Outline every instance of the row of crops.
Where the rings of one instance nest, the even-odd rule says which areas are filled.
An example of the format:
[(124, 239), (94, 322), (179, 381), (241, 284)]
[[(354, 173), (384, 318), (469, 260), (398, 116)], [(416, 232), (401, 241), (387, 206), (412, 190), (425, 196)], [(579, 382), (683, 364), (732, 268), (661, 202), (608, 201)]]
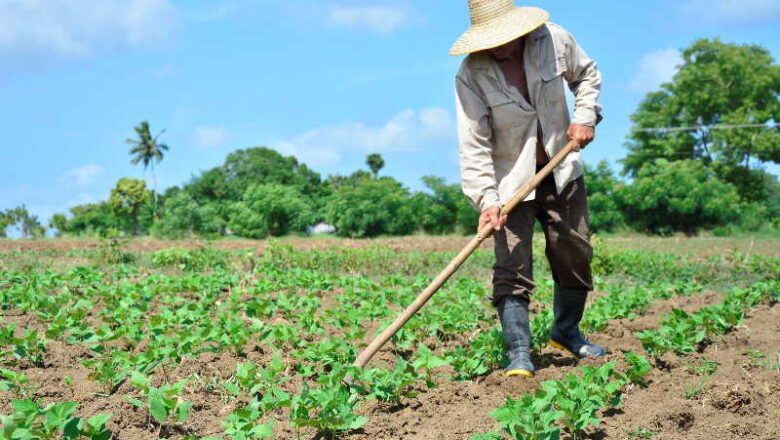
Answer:
[[(229, 252), (212, 249), (170, 249), (148, 254), (127, 254), (113, 249), (68, 252), (8, 253), (0, 256), (0, 300), (4, 313), (0, 328), (0, 391), (3, 439), (108, 439), (121, 434), (122, 420), (141, 413), (150, 437), (192, 440), (286, 438), (317, 434), (327, 437), (346, 435), (370, 422), (365, 406), (371, 404), (390, 412), (445, 381), (470, 381), (504, 366), (502, 339), (485, 283), (493, 255), (483, 250), (397, 336), (372, 366), (362, 371), (350, 367), (360, 348), (393, 319), (398, 311), (410, 302), (452, 255), (433, 252), (396, 252), (385, 247), (299, 251), (273, 243), (259, 257), (252, 252)], [(689, 314), (677, 309), (661, 319), (658, 328), (637, 333), (646, 353), (627, 352), (599, 367), (582, 367), (579, 374), (541, 383), (539, 390), (509, 400), (489, 414), (497, 421), (495, 431), (474, 434), (473, 439), (552, 439), (566, 433), (575, 438), (600, 423), (599, 414), (620, 404), (622, 392), (627, 386), (646, 386), (644, 376), (653, 368), (654, 359), (668, 352), (683, 354), (695, 351), (740, 323), (748, 309), (765, 300), (777, 301), (780, 259), (735, 254), (694, 260), (677, 256), (611, 249), (598, 242), (594, 266), (598, 295), (589, 306), (582, 324), (585, 332), (602, 332), (611, 320), (643, 315), (656, 301), (713, 290), (725, 292), (723, 302)], [(52, 367), (55, 355), (74, 353), (66, 361), (86, 371), (92, 394), (69, 400), (41, 394), (36, 372)], [(539, 290), (535, 300), (541, 306), (532, 323), (535, 352), (546, 345), (552, 319), (550, 274), (543, 261), (536, 262)], [(222, 378), (198, 373), (177, 377), (177, 367), (208, 355), (225, 356), (234, 361)], [(203, 422), (210, 414), (204, 399), (230, 408), (216, 428)], [(118, 412), (89, 414), (84, 409), (102, 401), (120, 403)], [(74, 378), (63, 376), (63, 385), (73, 385)], [(347, 374), (354, 379), (350, 387), (343, 384)]]

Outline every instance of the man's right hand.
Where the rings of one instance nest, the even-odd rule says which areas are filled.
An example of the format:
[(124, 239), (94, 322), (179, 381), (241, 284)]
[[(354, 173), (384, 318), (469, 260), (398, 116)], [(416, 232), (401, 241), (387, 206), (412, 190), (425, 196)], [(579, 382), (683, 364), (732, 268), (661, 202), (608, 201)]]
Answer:
[(491, 224), (496, 232), (500, 230), (500, 229), (504, 227), (507, 221), (507, 215), (501, 215), (499, 206), (494, 206), (485, 209), (480, 215), (479, 220), (478, 231), (481, 231), (487, 224)]

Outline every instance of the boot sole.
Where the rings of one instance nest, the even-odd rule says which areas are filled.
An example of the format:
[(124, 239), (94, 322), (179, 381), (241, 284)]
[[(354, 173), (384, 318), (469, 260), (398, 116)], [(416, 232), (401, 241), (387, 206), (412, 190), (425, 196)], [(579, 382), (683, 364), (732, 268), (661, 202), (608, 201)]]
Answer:
[(579, 359), (583, 359), (587, 357), (597, 358), (604, 357), (607, 353), (605, 352), (604, 354), (596, 356), (581, 356), (575, 353), (561, 344), (555, 341), (551, 340), (549, 344), (552, 347), (560, 350), (570, 354), (575, 357)]
[(550, 340), (549, 345), (552, 347), (570, 354), (571, 355), (579, 359), (582, 357), (580, 356), (569, 349), (567, 348), (563, 345), (553, 340)]
[(529, 377), (534, 377), (534, 373), (527, 370), (519, 369), (515, 369), (505, 372), (505, 376), (508, 377), (520, 376)]

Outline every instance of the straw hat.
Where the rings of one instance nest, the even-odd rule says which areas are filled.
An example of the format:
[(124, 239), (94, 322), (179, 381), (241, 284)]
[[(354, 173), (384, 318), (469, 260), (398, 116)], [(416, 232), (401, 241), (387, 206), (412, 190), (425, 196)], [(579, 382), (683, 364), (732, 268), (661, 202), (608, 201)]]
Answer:
[(450, 50), (450, 55), (460, 55), (498, 47), (533, 31), (545, 23), (549, 18), (549, 13), (539, 8), (531, 7), (516, 7), (513, 0), (469, 0), (469, 4), (471, 19), (471, 26), (456, 42)]

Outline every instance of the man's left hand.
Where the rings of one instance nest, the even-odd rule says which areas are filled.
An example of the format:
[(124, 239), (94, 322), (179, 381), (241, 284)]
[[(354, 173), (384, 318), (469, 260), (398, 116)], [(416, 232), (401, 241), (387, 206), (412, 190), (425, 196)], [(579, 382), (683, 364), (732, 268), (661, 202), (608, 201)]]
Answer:
[(593, 127), (575, 124), (571, 124), (567, 131), (567, 134), (570, 141), (574, 143), (574, 151), (578, 152), (592, 142), (595, 137), (595, 131)]

